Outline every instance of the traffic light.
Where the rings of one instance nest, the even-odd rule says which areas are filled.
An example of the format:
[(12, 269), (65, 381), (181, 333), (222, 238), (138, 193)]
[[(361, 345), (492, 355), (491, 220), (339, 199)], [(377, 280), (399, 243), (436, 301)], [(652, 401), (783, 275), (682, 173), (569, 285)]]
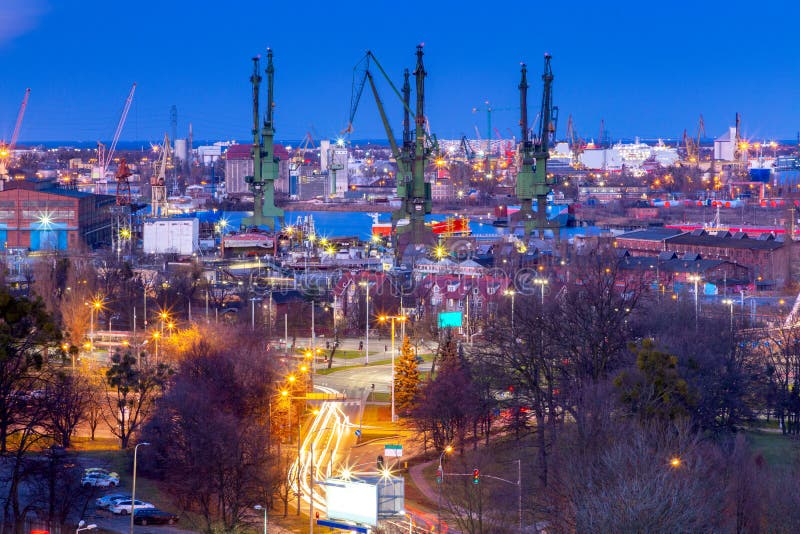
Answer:
[(382, 455), (378, 455), (377, 458), (377, 466), (378, 470), (382, 470), (384, 467), (384, 458)]
[(436, 480), (437, 484), (441, 484), (443, 480), (443, 469), (441, 465), (437, 468), (436, 476)]
[(477, 485), (478, 483), (479, 485), (479, 476), (480, 474), (479, 469), (475, 468), (474, 470), (473, 468), (473, 483)]

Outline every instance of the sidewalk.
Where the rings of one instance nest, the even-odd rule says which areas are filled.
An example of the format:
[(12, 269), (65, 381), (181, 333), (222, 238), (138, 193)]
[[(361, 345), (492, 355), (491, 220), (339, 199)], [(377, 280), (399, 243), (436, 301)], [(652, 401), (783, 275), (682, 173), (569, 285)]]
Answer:
[(438, 492), (428, 484), (428, 481), (424, 478), (423, 470), (437, 461), (435, 460), (431, 460), (429, 461), (411, 466), (409, 470), (409, 474), (414, 484), (417, 488), (430, 502), (431, 506), (436, 507), (439, 497)]

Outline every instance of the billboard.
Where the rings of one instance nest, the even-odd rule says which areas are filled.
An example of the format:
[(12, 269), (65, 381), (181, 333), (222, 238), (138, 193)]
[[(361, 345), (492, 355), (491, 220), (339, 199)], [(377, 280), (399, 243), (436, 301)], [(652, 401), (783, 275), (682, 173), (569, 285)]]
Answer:
[(359, 482), (336, 479), (328, 479), (325, 484), (327, 514), (328, 518), (346, 520), (373, 526), (377, 526), (378, 514), (378, 489), (376, 485)]
[(460, 328), (462, 325), (462, 312), (458, 311), (459, 312), (440, 312), (438, 315), (438, 328)]

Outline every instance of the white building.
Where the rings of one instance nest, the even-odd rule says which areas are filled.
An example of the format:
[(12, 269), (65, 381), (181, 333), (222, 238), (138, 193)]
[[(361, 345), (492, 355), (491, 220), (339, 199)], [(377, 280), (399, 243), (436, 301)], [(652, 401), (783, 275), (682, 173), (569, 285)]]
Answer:
[(175, 219), (159, 218), (145, 221), (143, 227), (143, 249), (146, 254), (164, 254), (171, 253), (188, 256), (199, 250), (199, 219), (195, 218)]
[(729, 161), (734, 161), (737, 148), (736, 145), (736, 127), (729, 127), (728, 132), (714, 140), (714, 160)]

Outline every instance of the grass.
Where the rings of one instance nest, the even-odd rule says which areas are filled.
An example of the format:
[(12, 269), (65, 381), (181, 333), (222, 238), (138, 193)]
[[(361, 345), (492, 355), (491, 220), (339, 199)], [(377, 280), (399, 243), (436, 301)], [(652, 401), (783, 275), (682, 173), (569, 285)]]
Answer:
[(795, 437), (785, 436), (779, 433), (774, 433), (758, 432), (747, 432), (747, 438), (755, 454), (761, 454), (770, 466), (777, 469), (786, 469), (795, 465), (800, 456), (800, 441)]
[[(341, 367), (334, 367), (330, 369), (326, 368), (317, 370), (315, 374), (323, 375), (327, 375), (336, 372), (346, 370), (353, 367), (343, 366)], [(367, 367), (391, 364), (391, 358), (388, 358), (375, 361), (369, 361), (371, 362), (363, 367)], [(423, 361), (428, 362), (433, 361), (434, 355), (432, 354), (421, 354)], [(421, 372), (422, 374), (427, 372)]]

